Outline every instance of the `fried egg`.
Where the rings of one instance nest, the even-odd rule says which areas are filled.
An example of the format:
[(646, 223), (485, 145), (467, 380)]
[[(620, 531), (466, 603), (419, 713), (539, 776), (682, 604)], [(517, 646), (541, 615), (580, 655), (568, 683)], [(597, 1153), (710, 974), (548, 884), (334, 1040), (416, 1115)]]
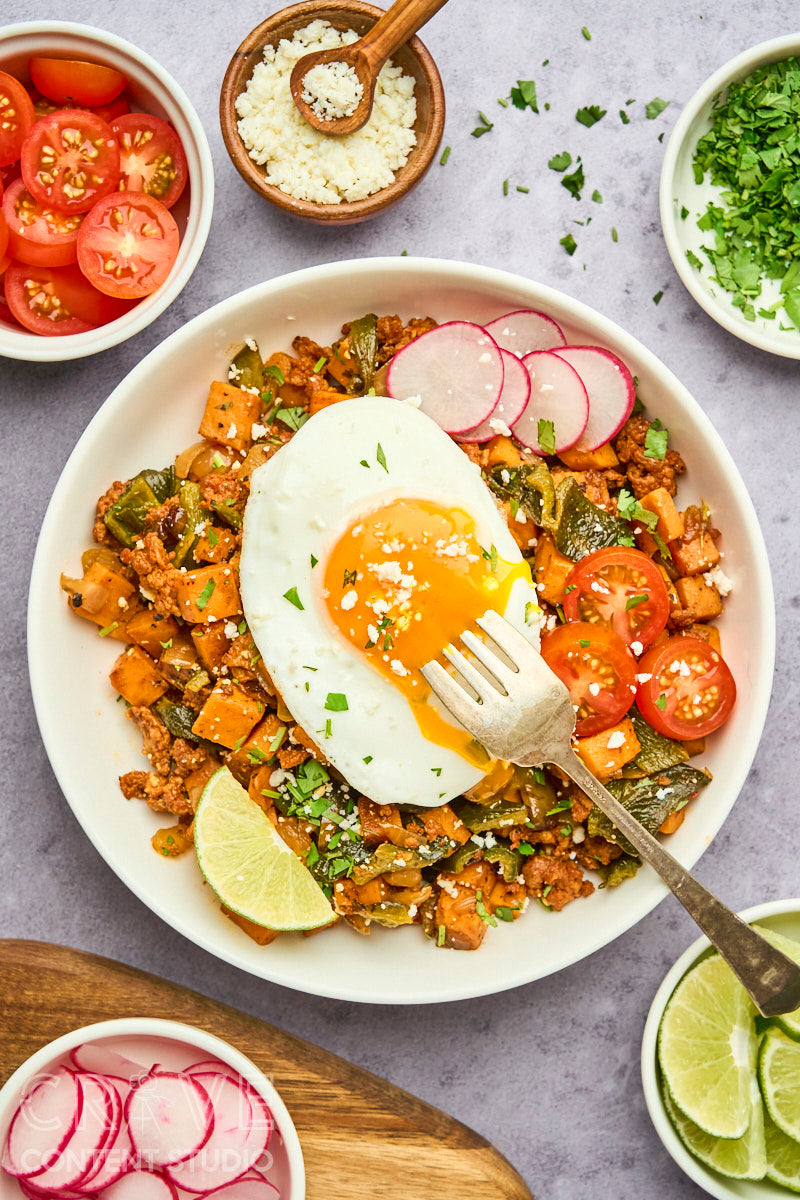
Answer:
[(240, 578), (245, 617), (264, 663), (294, 717), (353, 788), (378, 803), (438, 806), (477, 784), (491, 765), (487, 754), (432, 696), (419, 670), (489, 608), (496, 609), (538, 646), (539, 611), (529, 569), (475, 463), (429, 418), (405, 402), (378, 396), (345, 400), (314, 415), (279, 452), (254, 472), (244, 523)]

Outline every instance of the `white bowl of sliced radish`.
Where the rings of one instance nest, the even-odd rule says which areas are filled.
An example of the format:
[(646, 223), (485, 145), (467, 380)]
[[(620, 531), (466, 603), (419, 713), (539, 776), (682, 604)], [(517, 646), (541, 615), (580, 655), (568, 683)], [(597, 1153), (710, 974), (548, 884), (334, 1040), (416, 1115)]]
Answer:
[(306, 1193), (302, 1152), (291, 1118), (274, 1088), (249, 1059), (217, 1037), (178, 1022), (146, 1018), (122, 1018), (78, 1029), (45, 1046), (19, 1067), (0, 1091), (0, 1199), (59, 1200), (206, 1200), (302, 1200)]

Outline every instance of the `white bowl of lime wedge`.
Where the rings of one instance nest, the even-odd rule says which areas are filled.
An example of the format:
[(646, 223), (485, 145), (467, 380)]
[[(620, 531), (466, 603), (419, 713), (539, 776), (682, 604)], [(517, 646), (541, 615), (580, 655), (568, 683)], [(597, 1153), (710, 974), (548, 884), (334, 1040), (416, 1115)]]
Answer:
[[(675, 1162), (703, 1191), (721, 1200), (778, 1200), (800, 1191), (800, 1011), (768, 1022), (759, 1017), (745, 992), (705, 936), (700, 938), (678, 959), (661, 984), (651, 1006), (643, 1034), (641, 1065), (645, 1101), (658, 1136)], [(800, 898), (766, 903), (743, 911), (741, 917), (760, 928), (793, 958), (800, 962)]]

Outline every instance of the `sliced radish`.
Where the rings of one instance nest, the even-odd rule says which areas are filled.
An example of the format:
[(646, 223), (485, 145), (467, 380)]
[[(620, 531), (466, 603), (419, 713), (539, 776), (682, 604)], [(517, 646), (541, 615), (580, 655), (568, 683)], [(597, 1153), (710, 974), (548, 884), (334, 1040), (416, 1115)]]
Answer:
[(83, 1091), (77, 1077), (67, 1070), (62, 1068), (39, 1083), (25, 1096), (12, 1120), (2, 1157), (2, 1167), (9, 1174), (15, 1176), (36, 1176), (55, 1163), (78, 1125), (83, 1105)]
[(16, 1180), (22, 1193), (28, 1200), (54, 1200), (54, 1196), (57, 1196), (57, 1200), (85, 1200), (86, 1194), (76, 1190), (62, 1189), (57, 1194), (45, 1192), (39, 1189), (35, 1188), (31, 1182), (24, 1178)]
[(132, 1169), (134, 1153), (126, 1123), (123, 1121), (114, 1142), (104, 1153), (97, 1171), (86, 1176), (76, 1194), (87, 1196), (100, 1192)]
[(243, 1082), (242, 1077), (234, 1068), (223, 1062), (211, 1059), (198, 1062), (184, 1069), (184, 1073), (192, 1075), (211, 1073), (224, 1075), (233, 1080), (238, 1084)]
[(79, 1071), (94, 1073), (106, 1077), (121, 1079), (130, 1082), (144, 1077), (154, 1070), (121, 1055), (101, 1043), (84, 1043), (75, 1048), (70, 1055), (72, 1061)]
[(635, 401), (635, 386), (631, 373), (625, 364), (612, 352), (598, 347), (588, 346), (566, 346), (555, 352), (578, 372), (585, 386), (589, 399), (589, 421), (574, 447), (579, 450), (592, 451), (607, 443), (618, 433), (631, 414)]
[(122, 1111), (118, 1096), (113, 1103), (110, 1089), (104, 1081), (93, 1075), (82, 1074), (76, 1078), (82, 1092), (81, 1112), (74, 1131), (57, 1159), (43, 1171), (37, 1173), (31, 1181), (38, 1190), (52, 1196), (59, 1195), (66, 1189), (79, 1189), (83, 1180), (98, 1166), (98, 1158), (111, 1140), (115, 1139), (121, 1123)]
[(552, 422), (555, 441), (555, 454), (576, 444), (586, 426), (589, 414), (589, 403), (586, 389), (577, 371), (553, 351), (536, 351), (525, 356), (523, 362), (531, 378), (530, 398), (522, 414), (513, 427), (514, 436), (525, 446), (540, 455), (545, 452), (540, 444), (540, 421)]
[(451, 435), (462, 434), (474, 429), (494, 411), (502, 391), (504, 376), (503, 362), (499, 347), (481, 326), (465, 321), (455, 321), (438, 326), (401, 349), (388, 364), (387, 391), (389, 396), (402, 400), (420, 400), (419, 408)]
[(531, 386), (530, 375), (522, 362), (511, 352), (501, 348), (504, 370), (503, 388), (498, 403), (488, 419), (468, 433), (460, 436), (459, 440), (466, 443), (477, 443), (484, 442), (500, 434), (508, 434), (512, 425), (521, 416), (530, 396)]
[(206, 1193), (206, 1198), (214, 1197), (214, 1200), (279, 1200), (280, 1192), (278, 1188), (267, 1180), (259, 1179), (241, 1179), (222, 1188)]
[(195, 1156), (165, 1169), (166, 1174), (180, 1188), (193, 1193), (203, 1193), (218, 1189), (245, 1174), (263, 1155), (269, 1142), (273, 1126), (273, 1118), (262, 1098), (243, 1080), (238, 1081), (216, 1071), (197, 1073), (194, 1077), (200, 1080), (210, 1097), (214, 1112), (213, 1129), (209, 1139)]
[(553, 319), (538, 311), (525, 309), (514, 311), (494, 319), (484, 326), (501, 348), (511, 352), (520, 358), (534, 351), (552, 349), (566, 344), (566, 339), (561, 328)]
[(157, 1166), (172, 1165), (190, 1157), (200, 1150), (211, 1134), (213, 1122), (213, 1109), (206, 1090), (196, 1077), (176, 1072), (165, 1072), (150, 1075), (132, 1088), (125, 1105), (125, 1115), (133, 1147), (146, 1163)]
[(103, 1195), (108, 1200), (178, 1200), (178, 1194), (169, 1180), (160, 1174), (147, 1171), (133, 1170), (123, 1175), (115, 1182), (105, 1188)]

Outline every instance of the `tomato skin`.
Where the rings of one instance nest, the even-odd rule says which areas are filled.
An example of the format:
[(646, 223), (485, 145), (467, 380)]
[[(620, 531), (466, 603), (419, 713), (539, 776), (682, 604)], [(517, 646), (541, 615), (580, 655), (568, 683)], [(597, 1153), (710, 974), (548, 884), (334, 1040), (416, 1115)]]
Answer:
[(122, 94), (108, 104), (97, 106), (90, 106), (89, 110), (110, 125), (116, 119), (130, 112), (130, 105), (126, 96)]
[[(4, 213), (0, 210), (0, 264), (5, 260), (9, 237), (8, 225)], [(4, 268), (0, 265), (0, 272)]]
[(91, 287), (75, 264), (61, 267), (32, 266), (13, 262), (7, 269), (4, 282), (5, 298), (14, 318), (30, 332), (47, 336), (63, 336), (85, 332), (117, 318), (129, 309), (132, 305), (114, 302)]
[(98, 200), (113, 191), (119, 178), (119, 150), (110, 126), (94, 114), (78, 109), (62, 109), (40, 120), (33, 127), (23, 143), (21, 158), (22, 177), (30, 194), (43, 205), (67, 213), (87, 212)]
[(169, 208), (175, 204), (184, 190), (188, 177), (188, 165), (181, 141), (173, 128), (158, 117), (144, 113), (129, 113), (113, 121), (111, 126), (120, 148), (120, 190), (141, 191), (153, 197)]
[(83, 218), (81, 214), (62, 214), (35, 201), (26, 188), (22, 179), (17, 179), (11, 185), (3, 197), (2, 210), (8, 225), (8, 242), (10, 254), (19, 261), (31, 265), (62, 266), (77, 260), (77, 235)]
[[(558, 626), (542, 638), (541, 654), (547, 664), (566, 686), (577, 709), (576, 734), (581, 737), (594, 735), (615, 726), (632, 706), (636, 689), (636, 661), (623, 640), (609, 627), (582, 622), (575, 622)], [(596, 695), (589, 690), (597, 684)]]
[(123, 74), (113, 68), (83, 61), (41, 57), (34, 57), (29, 60), (29, 71), (33, 84), (44, 97), (60, 105), (68, 104), (72, 107), (91, 107), (109, 104), (122, 92), (127, 82)]
[(77, 249), (79, 266), (88, 280), (97, 288), (109, 296), (127, 299), (137, 299), (153, 293), (169, 276), (178, 253), (180, 237), (177, 225), (168, 210), (158, 201), (142, 193), (120, 192), (99, 201), (85, 219), (78, 236)]
[[(651, 558), (640, 550), (623, 547), (611, 547), (592, 552), (575, 564), (566, 580), (563, 607), (568, 622), (582, 621), (610, 626), (630, 646), (636, 641), (643, 647), (649, 646), (666, 626), (669, 613), (669, 596), (663, 576)], [(647, 595), (646, 599), (627, 608), (628, 601)]]
[[(640, 676), (650, 676), (639, 681), (637, 692), (637, 704), (642, 714), (659, 733), (680, 740), (691, 740), (706, 736), (722, 726), (731, 714), (736, 701), (736, 685), (730, 670), (721, 655), (707, 641), (679, 634), (651, 648), (640, 660), (638, 671)], [(699, 715), (694, 712), (696, 706), (703, 710)], [(698, 696), (700, 700), (699, 706), (693, 703)]]
[(23, 85), (6, 72), (0, 71), (0, 167), (6, 167), (16, 162), (20, 157), (22, 145), (36, 119), (33, 104)]

